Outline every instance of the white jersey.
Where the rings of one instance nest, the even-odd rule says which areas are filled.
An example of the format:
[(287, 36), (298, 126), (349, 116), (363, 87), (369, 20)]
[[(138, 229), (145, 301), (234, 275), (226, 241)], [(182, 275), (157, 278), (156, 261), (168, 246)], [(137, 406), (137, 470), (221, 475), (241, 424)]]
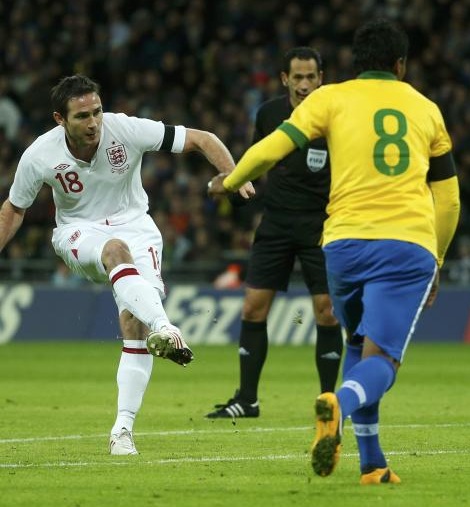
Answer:
[(123, 114), (104, 113), (100, 141), (96, 152), (91, 162), (85, 162), (74, 157), (67, 147), (64, 127), (58, 126), (37, 138), (25, 151), (21, 157), (9, 195), (10, 202), (15, 206), (25, 209), (31, 206), (43, 184), (49, 185), (52, 189), (56, 212), (57, 226), (80, 222), (94, 222), (103, 224), (116, 225), (130, 222), (148, 211), (148, 197), (142, 185), (141, 168), (143, 154), (148, 151), (158, 151), (163, 147), (174, 152), (182, 152), (185, 144), (186, 130), (184, 126), (177, 126), (170, 129), (161, 122), (127, 116)]

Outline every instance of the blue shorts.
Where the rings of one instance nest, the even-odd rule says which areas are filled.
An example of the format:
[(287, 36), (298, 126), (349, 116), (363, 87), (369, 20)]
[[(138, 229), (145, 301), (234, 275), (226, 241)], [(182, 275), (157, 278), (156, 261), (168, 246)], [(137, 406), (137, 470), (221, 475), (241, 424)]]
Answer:
[(324, 247), (328, 282), (335, 315), (343, 326), (351, 333), (367, 337), (394, 359), (401, 362), (429, 293), (437, 268), (436, 260), (429, 251), (416, 244), (395, 240), (337, 240)]

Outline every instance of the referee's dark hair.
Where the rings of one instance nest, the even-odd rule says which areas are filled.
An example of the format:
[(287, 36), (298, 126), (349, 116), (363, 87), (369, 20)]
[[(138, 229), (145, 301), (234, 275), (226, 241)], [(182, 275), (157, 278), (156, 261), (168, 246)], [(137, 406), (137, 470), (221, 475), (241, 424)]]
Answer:
[(322, 59), (320, 53), (316, 49), (309, 47), (305, 46), (301, 46), (290, 49), (286, 52), (283, 58), (281, 70), (287, 74), (289, 74), (291, 65), (291, 61), (295, 58), (302, 60), (309, 60), (314, 59), (317, 64), (318, 71), (322, 71)]

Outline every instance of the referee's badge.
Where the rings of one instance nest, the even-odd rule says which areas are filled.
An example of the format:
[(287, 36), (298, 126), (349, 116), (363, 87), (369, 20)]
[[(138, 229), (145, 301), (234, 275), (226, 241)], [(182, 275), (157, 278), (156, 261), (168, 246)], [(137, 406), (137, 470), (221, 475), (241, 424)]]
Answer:
[(325, 166), (327, 158), (327, 150), (321, 150), (310, 148), (309, 147), (307, 155), (307, 165), (310, 171), (315, 172), (322, 170)]

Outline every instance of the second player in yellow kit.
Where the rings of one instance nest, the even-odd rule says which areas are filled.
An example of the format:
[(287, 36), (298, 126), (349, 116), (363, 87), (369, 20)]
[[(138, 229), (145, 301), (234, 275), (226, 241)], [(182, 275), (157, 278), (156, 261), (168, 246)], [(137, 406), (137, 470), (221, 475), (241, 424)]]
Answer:
[(323, 240), (329, 288), (335, 314), (347, 331), (347, 349), (343, 367), (343, 383), (336, 393), (323, 393), (316, 399), (316, 434), (312, 447), (312, 466), (317, 475), (326, 476), (332, 473), (339, 460), (343, 421), (350, 415), (359, 450), (361, 484), (399, 483), (401, 479), (389, 469), (379, 442), (379, 405), (386, 391), (392, 386), (423, 307), (433, 303), (438, 285), (438, 272), (456, 227), (459, 213), (459, 193), (450, 140), (438, 107), (408, 84), (401, 81), (405, 75), (408, 39), (402, 29), (387, 20), (374, 20), (359, 28), (354, 37), (353, 50), (357, 79), (319, 88), (303, 101), (277, 130), (249, 149), (229, 176), (213, 178), (210, 191), (214, 194), (237, 190), (242, 183), (259, 176), (272, 167), (277, 160), (316, 137), (326, 137), (331, 159), (331, 189)]

